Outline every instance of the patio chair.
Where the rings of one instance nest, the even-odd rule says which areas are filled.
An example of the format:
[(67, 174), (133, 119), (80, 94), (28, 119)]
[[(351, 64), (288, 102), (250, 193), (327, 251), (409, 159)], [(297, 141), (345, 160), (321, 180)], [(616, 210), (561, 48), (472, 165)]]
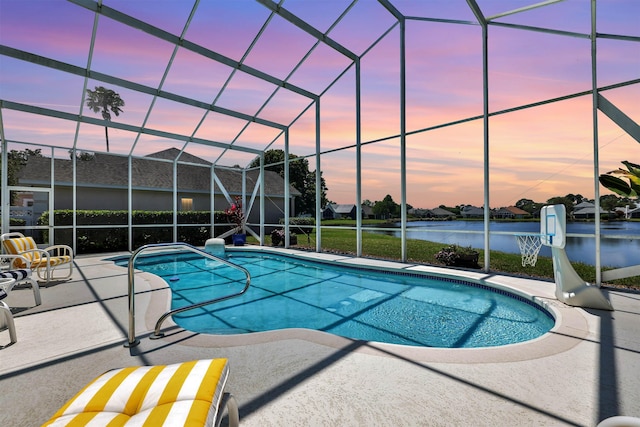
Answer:
[[(1, 254), (0, 257), (0, 279), (7, 278), (11, 278), (15, 280), (14, 286), (23, 283), (28, 284), (31, 286), (34, 296), (36, 306), (41, 305), (41, 297), (39, 285), (36, 280), (34, 280), (32, 276), (31, 263), (28, 258), (22, 255)], [(5, 287), (4, 291), (8, 294), (12, 289)], [(18, 268), (18, 266), (22, 266), (25, 268)]]
[(73, 425), (115, 425), (192, 426), (219, 426), (223, 413), (223, 408), (227, 408), (229, 425), (238, 427), (239, 423), (238, 409), (234, 397), (224, 391), (229, 371), (227, 359), (215, 359), (197, 360), (169, 365), (145, 366), (135, 366), (108, 371), (92, 381), (70, 400), (61, 407), (43, 426)]
[(11, 344), (17, 342), (17, 338), (13, 316), (13, 315), (8, 305), (2, 300), (6, 297), (8, 293), (5, 288), (9, 289), (13, 287), (15, 280), (10, 278), (2, 278), (0, 281), (0, 329), (7, 328), (9, 332)]
[[(43, 249), (39, 249), (33, 238), (29, 236), (25, 236), (18, 232), (4, 233), (0, 237), (4, 251), (8, 254), (13, 255), (21, 255), (27, 258), (31, 264), (31, 269), (35, 270), (39, 279), (47, 283), (53, 279), (60, 280), (64, 280), (70, 278), (72, 274), (73, 262), (73, 252), (72, 248), (66, 245), (54, 245)], [(27, 266), (15, 260), (14, 267), (23, 269)], [(54, 273), (59, 268), (65, 273), (61, 276), (56, 277)]]

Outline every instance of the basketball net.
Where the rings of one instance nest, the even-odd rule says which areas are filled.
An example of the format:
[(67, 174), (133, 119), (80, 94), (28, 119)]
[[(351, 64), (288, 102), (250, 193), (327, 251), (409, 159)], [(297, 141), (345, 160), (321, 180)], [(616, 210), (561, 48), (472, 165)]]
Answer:
[(541, 240), (540, 235), (536, 234), (529, 234), (525, 235), (516, 235), (516, 237), (521, 254), (522, 258), (522, 265), (523, 267), (527, 265), (535, 266), (537, 259), (538, 254), (540, 250), (542, 244)]

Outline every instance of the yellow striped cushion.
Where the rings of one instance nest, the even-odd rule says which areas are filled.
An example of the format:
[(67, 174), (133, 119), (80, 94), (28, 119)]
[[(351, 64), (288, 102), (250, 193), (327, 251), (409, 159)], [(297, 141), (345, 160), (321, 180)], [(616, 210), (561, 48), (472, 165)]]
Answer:
[(37, 246), (35, 242), (32, 237), (22, 237), (18, 238), (11, 238), (3, 241), (3, 244), (7, 253), (12, 254), (18, 254), (28, 250), (37, 249)]
[(94, 380), (58, 410), (54, 416), (42, 426), (66, 426), (85, 425), (91, 421), (91, 425), (123, 426), (127, 425), (172, 426), (199, 426), (210, 425), (215, 419), (228, 375), (228, 366), (227, 359), (208, 359), (169, 365), (130, 367), (109, 371)]
[[(56, 266), (67, 263), (71, 262), (71, 256), (56, 256), (54, 257), (49, 257), (49, 262), (50, 266)], [(33, 269), (34, 268), (41, 267), (46, 267), (47, 262), (45, 258), (41, 258), (37, 261), (32, 261), (31, 265)]]
[[(5, 251), (9, 254), (18, 255), (18, 254), (22, 255), (30, 261), (32, 262), (32, 267), (35, 268), (34, 263), (39, 263), (41, 258), (39, 253), (35, 252), (27, 253), (22, 253), (30, 250), (37, 249), (37, 246), (32, 237), (22, 237), (18, 238), (12, 238), (2, 241)], [(26, 266), (24, 262), (20, 259), (16, 259), (14, 262), (14, 268), (25, 268)]]
[[(40, 253), (36, 252), (25, 252), (31, 250), (38, 249), (36, 244), (32, 237), (25, 237), (8, 239), (3, 241), (3, 246), (8, 254), (20, 254), (29, 260), (33, 269), (41, 267), (46, 267), (46, 260), (41, 257)], [(63, 256), (49, 256), (49, 263), (52, 267), (71, 262), (71, 256)], [(25, 263), (20, 259), (16, 259), (14, 262), (14, 268), (26, 268)]]

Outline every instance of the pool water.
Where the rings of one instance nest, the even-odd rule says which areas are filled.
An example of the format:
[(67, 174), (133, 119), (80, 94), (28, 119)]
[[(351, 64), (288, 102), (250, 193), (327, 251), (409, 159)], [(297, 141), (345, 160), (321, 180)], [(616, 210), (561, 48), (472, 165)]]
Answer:
[[(292, 257), (261, 253), (236, 251), (227, 253), (228, 260), (247, 269), (251, 275), (251, 287), (240, 297), (174, 315), (173, 320), (183, 328), (195, 332), (213, 334), (238, 334), (290, 328), (309, 328), (355, 339), (405, 345), (452, 348), (484, 347), (497, 346), (531, 340), (548, 332), (555, 325), (552, 316), (542, 308), (521, 298), (455, 279), (441, 279), (425, 276), (379, 272), (300, 260)], [(245, 276), (239, 271), (191, 252), (138, 257), (135, 267), (162, 277), (172, 289), (172, 309), (238, 292), (245, 286)]]

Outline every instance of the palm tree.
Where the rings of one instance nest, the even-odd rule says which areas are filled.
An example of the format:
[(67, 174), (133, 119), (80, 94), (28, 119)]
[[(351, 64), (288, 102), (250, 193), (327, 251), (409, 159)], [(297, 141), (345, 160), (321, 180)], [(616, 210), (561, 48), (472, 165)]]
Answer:
[[(121, 106), (122, 107), (126, 104), (120, 97), (120, 95), (111, 89), (107, 89), (101, 86), (97, 86), (94, 91), (87, 89), (87, 98), (86, 105), (96, 113), (101, 112), (103, 119), (107, 121), (111, 121), (111, 111), (117, 116), (122, 112)], [(105, 132), (107, 153), (109, 151), (109, 147), (108, 126), (105, 125)]]

